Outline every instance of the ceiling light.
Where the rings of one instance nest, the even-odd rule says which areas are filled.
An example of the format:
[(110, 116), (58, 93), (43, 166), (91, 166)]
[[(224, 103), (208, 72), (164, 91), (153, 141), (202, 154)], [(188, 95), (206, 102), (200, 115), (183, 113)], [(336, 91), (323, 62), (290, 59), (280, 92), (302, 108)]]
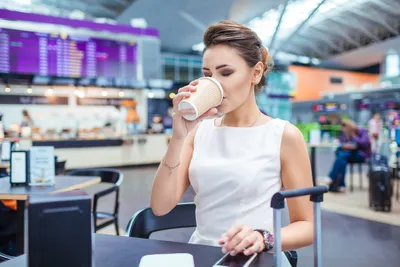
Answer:
[(143, 18), (134, 18), (132, 19), (131, 19), (130, 23), (132, 27), (141, 28), (147, 28), (148, 26), (147, 21)]
[(29, 94), (33, 93), (31, 92), (33, 91), (31, 87), (28, 87), (27, 89), (27, 93)]
[(155, 94), (154, 96), (154, 92), (148, 92), (148, 98), (154, 98)]
[(311, 60), (312, 64), (317, 65), (319, 65), (321, 62), (321, 60), (317, 58), (312, 58)]
[(102, 90), (101, 94), (104, 98), (105, 97), (108, 95), (108, 92), (105, 90)]
[(11, 92), (11, 88), (8, 86), (6, 86), (5, 91), (6, 92), (8, 93)]
[(53, 95), (54, 91), (52, 88), (49, 88), (46, 93), (46, 95)]
[(28, 5), (32, 4), (32, 0), (13, 0), (16, 2), (23, 5)]
[(205, 46), (203, 42), (201, 42), (192, 46), (192, 50), (195, 51), (202, 52), (204, 50)]
[(120, 98), (121, 97), (124, 97), (125, 95), (124, 91), (122, 89), (119, 93)]

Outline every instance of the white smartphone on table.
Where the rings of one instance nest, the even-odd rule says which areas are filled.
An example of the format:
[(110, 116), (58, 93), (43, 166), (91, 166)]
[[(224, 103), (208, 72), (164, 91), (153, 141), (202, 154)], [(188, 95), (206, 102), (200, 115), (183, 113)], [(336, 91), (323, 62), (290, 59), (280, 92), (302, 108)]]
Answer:
[(249, 267), (251, 263), (256, 259), (257, 253), (247, 256), (241, 253), (231, 257), (230, 253), (226, 253), (220, 260), (215, 263), (213, 267)]

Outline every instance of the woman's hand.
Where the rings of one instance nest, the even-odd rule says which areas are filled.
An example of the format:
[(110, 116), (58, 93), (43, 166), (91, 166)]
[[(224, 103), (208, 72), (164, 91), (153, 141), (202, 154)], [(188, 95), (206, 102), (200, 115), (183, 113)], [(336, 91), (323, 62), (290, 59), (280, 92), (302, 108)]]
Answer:
[(219, 244), (224, 246), (222, 248), (222, 253), (226, 253), (231, 252), (230, 255), (234, 256), (240, 253), (242, 253), (246, 255), (250, 255), (259, 252), (263, 251), (265, 247), (264, 239), (261, 233), (258, 232), (245, 225), (235, 225), (222, 235), (220, 241), (219, 239)]
[(183, 87), (178, 90), (178, 94), (173, 98), (173, 107), (174, 111), (173, 120), (173, 137), (177, 139), (185, 139), (188, 133), (196, 127), (196, 125), (204, 119), (213, 116), (217, 114), (217, 109), (213, 108), (209, 110), (204, 114), (192, 122), (187, 120), (182, 117), (186, 114), (192, 114), (196, 113), (192, 110), (185, 110), (179, 111), (178, 108), (179, 103), (185, 98), (190, 97), (191, 93), (196, 91), (196, 86), (198, 83), (197, 79), (188, 85)]

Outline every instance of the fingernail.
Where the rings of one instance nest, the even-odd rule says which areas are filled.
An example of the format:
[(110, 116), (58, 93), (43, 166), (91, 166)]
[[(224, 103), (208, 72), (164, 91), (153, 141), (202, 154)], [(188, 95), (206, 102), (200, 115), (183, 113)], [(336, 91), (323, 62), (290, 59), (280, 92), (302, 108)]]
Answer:
[(226, 248), (222, 248), (222, 253), (225, 253), (223, 254), (227, 253), (227, 249)]
[(230, 254), (231, 256), (235, 256), (236, 254), (235, 250), (234, 252), (233, 250)]

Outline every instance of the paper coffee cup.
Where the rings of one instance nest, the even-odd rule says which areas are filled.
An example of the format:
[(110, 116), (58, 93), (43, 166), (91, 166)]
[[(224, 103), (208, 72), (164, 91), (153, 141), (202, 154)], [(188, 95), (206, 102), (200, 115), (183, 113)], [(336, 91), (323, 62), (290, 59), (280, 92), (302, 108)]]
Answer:
[(178, 110), (185, 110), (189, 109), (194, 110), (195, 114), (185, 114), (184, 117), (187, 120), (193, 121), (202, 115), (210, 109), (218, 106), (222, 103), (223, 97), (223, 90), (221, 85), (216, 79), (209, 77), (203, 77), (198, 80), (197, 89), (196, 91), (192, 93), (190, 97), (183, 100), (178, 104)]

